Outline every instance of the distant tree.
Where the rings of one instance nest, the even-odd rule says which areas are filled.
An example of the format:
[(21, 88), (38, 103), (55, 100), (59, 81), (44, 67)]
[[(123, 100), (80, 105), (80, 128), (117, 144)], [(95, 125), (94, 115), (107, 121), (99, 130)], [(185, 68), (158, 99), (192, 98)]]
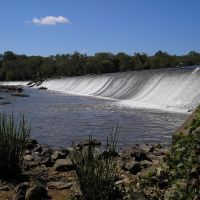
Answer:
[(6, 51), (5, 53), (4, 51), (3, 57), (4, 61), (13, 60), (15, 60), (17, 58), (16, 54), (15, 54), (11, 51)]

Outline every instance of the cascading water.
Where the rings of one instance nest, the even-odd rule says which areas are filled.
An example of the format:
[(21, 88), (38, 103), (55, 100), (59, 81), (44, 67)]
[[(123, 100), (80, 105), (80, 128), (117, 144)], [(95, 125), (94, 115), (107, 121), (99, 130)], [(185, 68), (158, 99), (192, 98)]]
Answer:
[(195, 108), (200, 102), (200, 67), (186, 67), (188, 68), (162, 69), (139, 71), (109, 74), (85, 76), (52, 79), (50, 79), (43, 82), (42, 86), (46, 87), (51, 90), (72, 93), (80, 95), (87, 95), (110, 98), (118, 100), (116, 104), (134, 107), (160, 109), (172, 111), (186, 112)]

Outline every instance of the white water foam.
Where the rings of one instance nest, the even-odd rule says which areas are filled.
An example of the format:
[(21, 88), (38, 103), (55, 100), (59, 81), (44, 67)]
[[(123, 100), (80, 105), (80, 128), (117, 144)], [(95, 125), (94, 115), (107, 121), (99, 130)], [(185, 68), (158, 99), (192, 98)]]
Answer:
[(53, 79), (47, 80), (43, 82), (42, 86), (46, 87), (51, 90), (81, 95), (86, 95), (113, 99), (118, 100), (116, 104), (121, 105), (142, 108), (159, 109), (168, 111), (183, 112), (194, 109), (200, 102), (200, 70), (196, 67), (187, 67), (189, 68), (175, 69), (167, 69), (151, 70), (130, 72), (107, 74), (100, 75), (84, 76)]

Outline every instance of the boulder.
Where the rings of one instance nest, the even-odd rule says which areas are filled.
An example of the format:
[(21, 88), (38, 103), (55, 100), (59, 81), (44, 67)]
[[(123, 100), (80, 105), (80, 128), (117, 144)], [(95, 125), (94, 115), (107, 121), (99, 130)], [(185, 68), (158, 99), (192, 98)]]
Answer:
[(134, 161), (129, 161), (131, 162), (126, 162), (122, 167), (123, 170), (130, 171), (131, 173), (131, 174), (135, 175), (142, 170), (142, 167), (140, 162)]
[(53, 167), (55, 169), (53, 170), (60, 171), (70, 171), (75, 169), (75, 168), (72, 162), (69, 158), (65, 158), (67, 159), (60, 159), (56, 160), (56, 161)]
[(91, 140), (85, 140), (80, 142), (77, 146), (77, 147), (81, 147), (82, 148), (86, 146), (92, 145), (93, 146), (97, 146), (101, 145), (101, 142), (95, 139)]
[(52, 161), (56, 161), (58, 159), (62, 159), (66, 158), (66, 154), (60, 151), (56, 150), (51, 156)]
[(57, 181), (53, 181), (48, 183), (48, 187), (52, 189), (62, 190), (65, 189), (69, 189), (73, 184), (73, 182), (69, 182)]
[(28, 150), (32, 149), (36, 147), (37, 147), (38, 143), (37, 140), (31, 139), (29, 139), (29, 140), (26, 147)]
[(28, 154), (24, 156), (24, 160), (27, 161), (32, 161), (33, 160), (33, 156), (29, 154)]

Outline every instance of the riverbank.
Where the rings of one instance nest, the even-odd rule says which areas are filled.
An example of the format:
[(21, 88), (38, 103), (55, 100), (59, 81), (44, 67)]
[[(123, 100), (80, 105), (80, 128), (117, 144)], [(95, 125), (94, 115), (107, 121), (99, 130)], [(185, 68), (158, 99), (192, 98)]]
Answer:
[[(75, 167), (71, 161), (71, 157), (73, 154), (74, 149), (72, 147), (59, 149), (50, 149), (37, 143), (37, 140), (30, 140), (24, 155), (23, 174), (18, 178), (2, 179), (0, 185), (0, 199), (13, 199), (18, 200), (20, 196), (24, 196), (28, 199), (33, 199), (26, 196), (32, 195), (38, 195), (38, 200), (42, 195), (44, 198), (48, 196), (56, 200), (64, 199), (68, 199), (76, 197), (77, 199), (81, 198), (81, 193), (77, 180)], [(125, 194), (122, 190), (122, 185), (127, 187), (131, 184), (137, 186), (141, 175), (148, 169), (159, 165), (168, 152), (168, 150), (157, 145), (133, 145), (133, 147), (131, 148), (115, 154), (118, 162), (119, 173), (115, 183), (121, 193), (117, 194), (121, 197)], [(77, 147), (81, 151), (88, 147), (89, 143), (86, 141), (78, 144)], [(95, 143), (99, 149), (100, 142), (95, 141)], [(38, 189), (34, 191), (36, 187)]]

